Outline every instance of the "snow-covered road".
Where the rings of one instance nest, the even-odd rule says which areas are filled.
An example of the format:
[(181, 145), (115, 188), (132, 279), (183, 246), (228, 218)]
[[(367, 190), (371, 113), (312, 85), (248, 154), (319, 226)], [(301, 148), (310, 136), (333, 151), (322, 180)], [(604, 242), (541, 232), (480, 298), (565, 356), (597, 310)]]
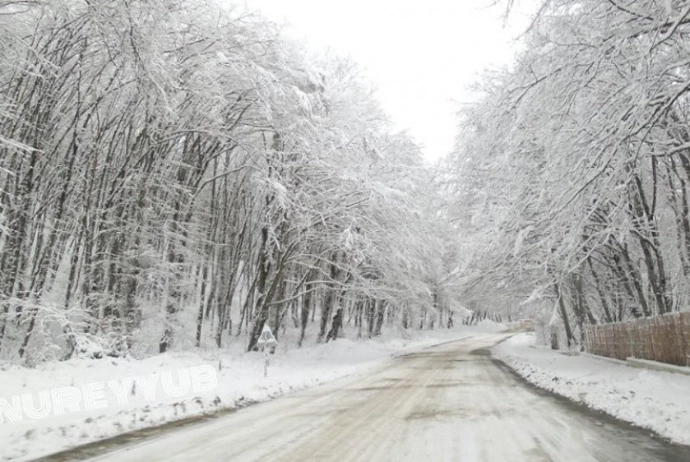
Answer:
[[(507, 334), (487, 334), (400, 357), (368, 376), (346, 379), (253, 406), (216, 420), (180, 429), (147, 441), (103, 448), (106, 453), (91, 461), (259, 461), (539, 461), (690, 461), (690, 449), (671, 445), (651, 437), (645, 432), (581, 410), (575, 406), (528, 387), (487, 356), (488, 349)], [(74, 459), (84, 459), (77, 450), (68, 456)]]

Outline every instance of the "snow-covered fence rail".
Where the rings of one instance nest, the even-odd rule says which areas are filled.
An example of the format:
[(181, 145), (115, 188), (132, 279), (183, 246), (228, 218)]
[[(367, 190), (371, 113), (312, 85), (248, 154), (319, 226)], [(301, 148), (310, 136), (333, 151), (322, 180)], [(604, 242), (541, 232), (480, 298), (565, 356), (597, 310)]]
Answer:
[(670, 314), (621, 323), (585, 326), (586, 343), (585, 348), (588, 353), (624, 360), (630, 357), (655, 361), (682, 366), (690, 366), (690, 312)]

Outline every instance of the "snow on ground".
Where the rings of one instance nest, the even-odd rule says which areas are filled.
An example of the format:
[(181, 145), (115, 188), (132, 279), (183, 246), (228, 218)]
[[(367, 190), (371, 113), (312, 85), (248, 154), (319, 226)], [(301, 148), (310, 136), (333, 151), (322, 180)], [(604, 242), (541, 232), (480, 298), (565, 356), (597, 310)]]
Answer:
[(291, 391), (313, 386), (348, 375), (365, 373), (393, 356), (424, 347), (493, 330), (497, 327), (489, 324), (475, 327), (423, 332), (394, 331), (372, 340), (352, 340), (345, 338), (329, 343), (296, 348), (294, 338), (280, 344), (271, 356), (268, 377), (263, 376), (263, 355), (259, 353), (243, 353), (243, 342), (236, 342), (235, 349), (169, 353), (140, 360), (110, 358), (98, 360), (74, 360), (41, 364), (33, 369), (0, 364), (0, 461), (28, 460), (64, 449), (135, 430), (269, 399)]
[(551, 391), (644, 428), (648, 428), (677, 443), (690, 445), (690, 376), (672, 373), (635, 368), (626, 365), (585, 355), (567, 355), (536, 345), (534, 334), (528, 333), (514, 336), (493, 348), (493, 355), (504, 362), (534, 385)]
[(505, 324), (496, 322), (486, 319), (481, 321), (477, 324), (476, 328), (484, 332), (491, 333), (495, 333), (504, 331), (509, 327)]

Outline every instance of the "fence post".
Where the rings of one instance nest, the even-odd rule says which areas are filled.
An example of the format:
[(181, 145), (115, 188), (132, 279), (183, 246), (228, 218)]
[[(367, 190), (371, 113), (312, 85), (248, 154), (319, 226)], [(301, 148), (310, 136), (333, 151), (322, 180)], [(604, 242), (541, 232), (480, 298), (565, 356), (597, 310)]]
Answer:
[(678, 335), (680, 342), (681, 355), (685, 360), (685, 365), (690, 367), (690, 351), (688, 348), (688, 338), (690, 335), (690, 331), (688, 330), (688, 326), (685, 322), (686, 317), (690, 316), (690, 313), (680, 313), (678, 316)]
[(627, 334), (628, 342), (628, 350), (625, 356), (628, 357), (635, 357), (635, 348), (633, 336), (633, 333), (635, 329), (635, 325), (631, 323), (625, 323), (625, 330)]

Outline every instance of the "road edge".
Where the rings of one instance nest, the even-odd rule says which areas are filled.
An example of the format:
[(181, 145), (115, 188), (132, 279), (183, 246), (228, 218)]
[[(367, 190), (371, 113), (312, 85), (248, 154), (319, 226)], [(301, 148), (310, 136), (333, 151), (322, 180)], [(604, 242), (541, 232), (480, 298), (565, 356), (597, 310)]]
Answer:
[(678, 443), (654, 430), (620, 418), (603, 410), (590, 406), (583, 402), (574, 400), (564, 395), (558, 393), (550, 389), (541, 387), (524, 377), (505, 361), (494, 356), (491, 349), (508, 339), (504, 339), (493, 346), (489, 349), (491, 361), (500, 369), (513, 376), (519, 381), (538, 394), (555, 400), (573, 410), (599, 420), (605, 423), (609, 422), (625, 426), (632, 430), (639, 431), (646, 433), (652, 438), (676, 447), (682, 448), (686, 448), (690, 446)]

